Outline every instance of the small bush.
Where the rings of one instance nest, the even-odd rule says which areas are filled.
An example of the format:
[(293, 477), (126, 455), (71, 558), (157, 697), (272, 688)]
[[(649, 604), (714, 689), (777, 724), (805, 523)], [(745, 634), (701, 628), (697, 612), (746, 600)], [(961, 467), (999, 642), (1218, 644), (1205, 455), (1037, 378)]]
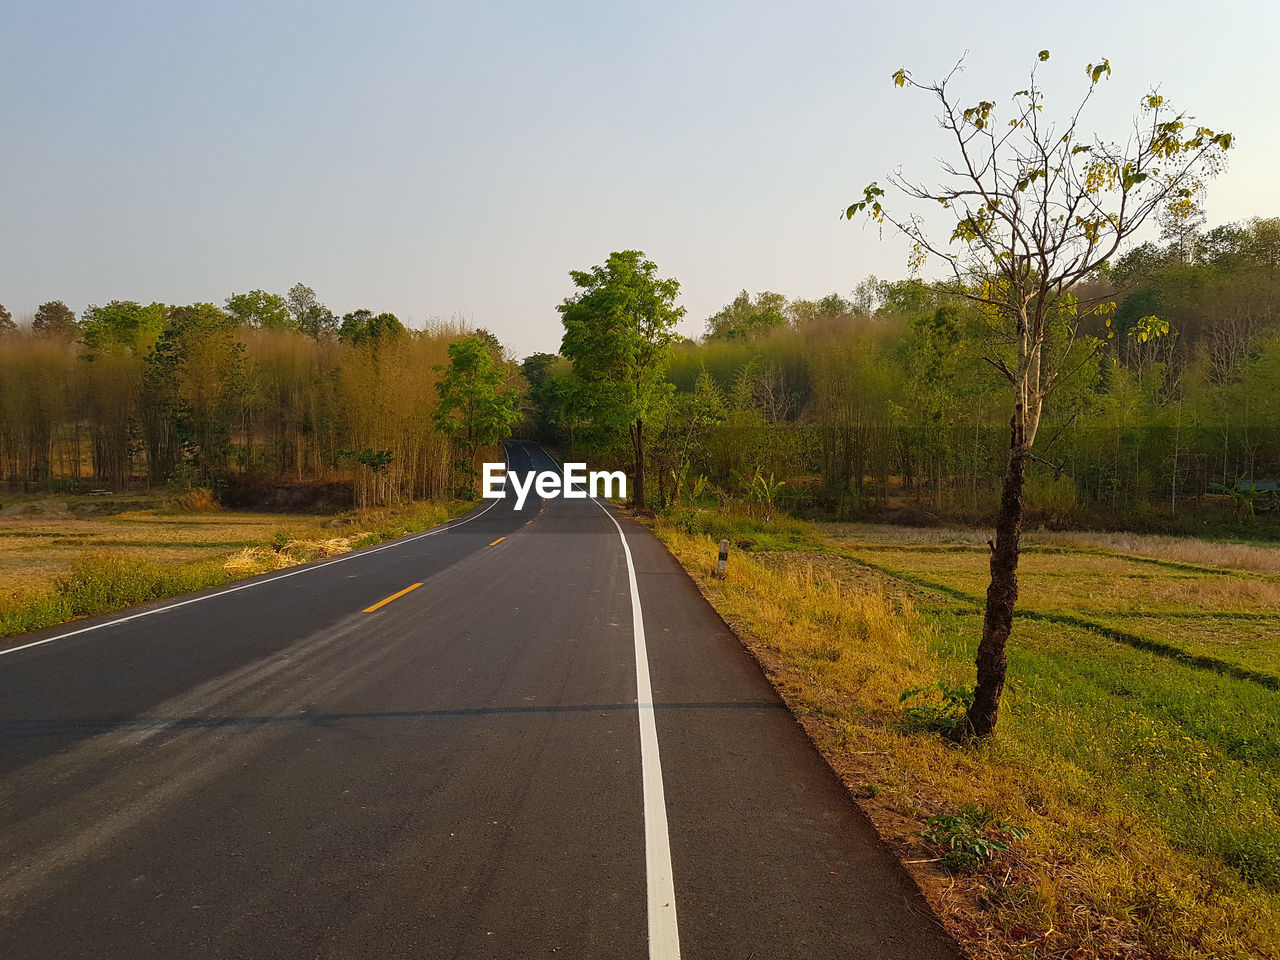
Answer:
[(967, 713), (973, 702), (974, 695), (973, 688), (952, 683), (946, 680), (939, 680), (931, 685), (909, 688), (900, 695), (899, 703), (903, 705), (907, 726), (914, 731), (932, 731), (941, 733), (953, 739), (960, 739), (969, 732)]
[(669, 524), (694, 537), (706, 536), (716, 542), (725, 538), (741, 550), (756, 550), (798, 549), (814, 543), (811, 529), (804, 523), (784, 514), (776, 513), (767, 518), (749, 515), (745, 507), (733, 502), (719, 509), (678, 508), (668, 512), (663, 518), (664, 526)]
[(981, 807), (967, 806), (957, 814), (932, 816), (921, 836), (942, 850), (941, 865), (951, 872), (972, 872), (989, 863), (1000, 855), (1009, 851), (1011, 843), (1025, 839), (1031, 833), (1025, 828), (1011, 825)]
[(205, 513), (221, 511), (222, 507), (209, 488), (196, 487), (187, 490), (174, 499), (174, 507), (180, 511)]

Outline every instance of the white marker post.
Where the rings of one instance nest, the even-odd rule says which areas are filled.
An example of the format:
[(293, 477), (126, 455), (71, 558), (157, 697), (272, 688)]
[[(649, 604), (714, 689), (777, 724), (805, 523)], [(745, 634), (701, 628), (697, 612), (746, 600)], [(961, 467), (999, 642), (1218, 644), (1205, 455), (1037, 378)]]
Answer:
[(721, 539), (719, 546), (719, 552), (717, 573), (722, 577), (726, 575), (729, 546), (729, 541), (726, 539)]

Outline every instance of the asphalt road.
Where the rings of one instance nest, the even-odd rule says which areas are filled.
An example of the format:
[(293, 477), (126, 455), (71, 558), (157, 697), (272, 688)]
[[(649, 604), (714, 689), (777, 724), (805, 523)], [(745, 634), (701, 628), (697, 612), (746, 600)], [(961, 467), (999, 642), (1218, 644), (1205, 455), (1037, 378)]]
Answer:
[[(511, 498), (483, 505), (449, 528), (173, 602), (6, 640), (0, 648), (0, 958), (506, 958), (550, 956), (617, 958), (952, 958), (958, 951), (741, 646), (659, 542), (639, 525), (616, 521), (594, 500), (533, 499), (518, 513)], [(512, 444), (512, 468), (553, 467), (535, 446)]]

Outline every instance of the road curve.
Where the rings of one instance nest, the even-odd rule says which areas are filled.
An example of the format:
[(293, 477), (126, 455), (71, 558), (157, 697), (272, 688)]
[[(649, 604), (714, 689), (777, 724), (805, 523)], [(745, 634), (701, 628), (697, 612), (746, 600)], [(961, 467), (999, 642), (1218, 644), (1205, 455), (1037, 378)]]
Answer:
[[(563, 956), (614, 958), (958, 958), (960, 953), (741, 646), (655, 537), (588, 500), (531, 501), (519, 512), (510, 499), (483, 506), (451, 528), (171, 603), (6, 640), (0, 648), (0, 957), (23, 958), (341, 957), (508, 958)], [(552, 467), (539, 448), (518, 442), (507, 449), (513, 470)]]

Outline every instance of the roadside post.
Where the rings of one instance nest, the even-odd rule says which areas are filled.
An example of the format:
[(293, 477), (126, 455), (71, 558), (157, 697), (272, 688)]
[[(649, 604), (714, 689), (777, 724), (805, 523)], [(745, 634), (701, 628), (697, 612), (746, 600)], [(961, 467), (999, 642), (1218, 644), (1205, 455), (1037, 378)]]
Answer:
[(729, 541), (726, 539), (721, 539), (719, 546), (719, 553), (717, 571), (719, 576), (726, 576), (729, 547)]

